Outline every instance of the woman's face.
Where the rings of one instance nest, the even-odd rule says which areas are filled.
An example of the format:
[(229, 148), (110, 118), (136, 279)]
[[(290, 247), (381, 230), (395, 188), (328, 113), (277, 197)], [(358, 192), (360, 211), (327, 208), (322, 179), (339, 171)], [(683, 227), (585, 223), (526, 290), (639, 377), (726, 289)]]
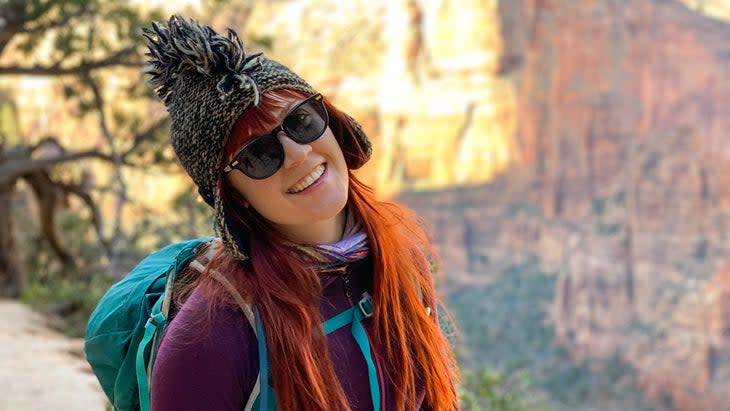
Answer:
[[(309, 144), (300, 144), (292, 140), (282, 130), (277, 136), (284, 149), (285, 158), (281, 168), (270, 177), (260, 180), (250, 178), (239, 170), (235, 169), (227, 175), (228, 183), (240, 193), (253, 208), (273, 225), (279, 232), (292, 241), (304, 244), (322, 244), (333, 243), (341, 239), (344, 223), (344, 208), (347, 202), (349, 181), (348, 170), (343, 154), (331, 130), (328, 126), (322, 136)], [(288, 109), (284, 109), (277, 116), (280, 122)], [(277, 125), (271, 124), (272, 129)], [(292, 100), (292, 104), (298, 101)]]

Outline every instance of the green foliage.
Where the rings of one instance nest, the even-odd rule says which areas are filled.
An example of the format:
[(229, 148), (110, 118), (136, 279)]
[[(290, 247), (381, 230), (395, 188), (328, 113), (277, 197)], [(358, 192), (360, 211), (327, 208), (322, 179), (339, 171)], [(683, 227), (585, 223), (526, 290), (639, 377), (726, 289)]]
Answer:
[(536, 217), (542, 217), (542, 211), (540, 207), (536, 204), (532, 202), (524, 201), (522, 202), (514, 203), (509, 206), (509, 216), (512, 217), (516, 216), (517, 214), (524, 213), (529, 216)]
[(645, 160), (641, 166), (641, 171), (647, 176), (651, 176), (657, 167), (660, 162), (661, 158), (660, 154), (656, 152), (650, 152)]
[(172, 208), (177, 212), (178, 219), (169, 229), (181, 238), (190, 238), (202, 235), (210, 230), (213, 223), (211, 211), (210, 207), (204, 202), (198, 194), (196, 188), (191, 184), (186, 188), (173, 200)]
[(616, 192), (613, 199), (615, 205), (622, 206), (624, 206), (626, 201), (626, 192), (623, 190)]
[(260, 47), (266, 50), (273, 50), (274, 40), (272, 36), (258, 36), (252, 35), (247, 39), (251, 42), (256, 46)]
[(31, 276), (30, 282), (21, 295), (23, 301), (36, 307), (47, 313), (52, 315), (58, 328), (68, 335), (75, 337), (81, 337), (84, 333), (86, 321), (101, 297), (112, 284), (112, 280), (109, 276), (99, 275), (83, 281), (78, 278), (64, 278), (60, 276), (49, 276), (45, 279), (41, 279), (36, 276)]
[(465, 411), (529, 411), (548, 410), (548, 408), (536, 404), (531, 401), (526, 388), (529, 384), (529, 375), (524, 373), (519, 376), (518, 381), (508, 381), (503, 375), (485, 368), (479, 372), (464, 371), (462, 383), (460, 387), (461, 409)]
[(144, 245), (144, 249), (148, 251), (160, 248), (173, 242), (204, 236), (212, 234), (213, 221), (211, 208), (201, 200), (194, 186), (191, 184), (183, 189), (177, 197), (173, 199), (171, 206), (172, 213), (166, 220), (159, 217), (153, 218), (144, 218), (137, 222), (132, 230), (134, 237), (133, 241), (137, 244)]
[(649, 337), (653, 339), (658, 338), (665, 338), (664, 331), (658, 329), (656, 324), (642, 320), (641, 318), (637, 316), (631, 319), (628, 323), (626, 327), (626, 332), (637, 333), (641, 335)]
[(86, 320), (100, 298), (113, 281), (111, 274), (100, 263), (105, 257), (89, 232), (88, 220), (74, 214), (63, 214), (59, 220), (59, 225), (66, 235), (63, 246), (76, 255), (73, 266), (64, 266), (60, 264), (55, 254), (46, 241), (27, 235), (21, 237), (21, 250), (25, 257), (25, 266), (28, 283), (21, 296), (22, 300), (53, 316), (59, 328), (69, 335), (78, 337), (83, 335)]
[(618, 223), (609, 223), (599, 222), (596, 227), (599, 234), (606, 236), (611, 236), (618, 233), (622, 230), (622, 225)]
[[(645, 401), (638, 387), (633, 370), (618, 358), (575, 363), (565, 348), (554, 345), (555, 333), (549, 321), (548, 310), (552, 304), (555, 285), (555, 274), (541, 272), (537, 258), (528, 258), (522, 263), (507, 268), (484, 286), (476, 287), (472, 285), (455, 290), (446, 299), (462, 333), (464, 347), (458, 358), (462, 367), (474, 370), (490, 369), (476, 374), (465, 373), (465, 395), (480, 398), (479, 407), (493, 406), (489, 401), (490, 396), (510, 394), (517, 404), (529, 408), (511, 408), (531, 410), (541, 406), (557, 410), (585, 411), (599, 409), (630, 409), (634, 411), (647, 411), (652, 409)], [(530, 384), (524, 383), (525, 374), (530, 376)], [(505, 389), (505, 383), (513, 390)], [(506, 401), (514, 407), (514, 402)], [(514, 381), (523, 381), (516, 385)]]
[(20, 140), (20, 133), (14, 105), (10, 101), (6, 101), (2, 92), (0, 92), (0, 144), (14, 143)]
[(466, 287), (454, 293), (448, 297), (450, 307), (462, 328), (469, 352), (479, 353), (462, 359), (474, 367), (491, 366), (509, 373), (522, 369), (531, 361), (537, 359), (550, 348), (553, 333), (550, 327), (545, 324), (547, 304), (551, 302), (555, 280), (553, 276), (540, 272), (536, 266), (536, 260), (529, 259), (523, 263), (508, 268), (487, 287)]
[[(126, 166), (176, 173), (181, 172), (167, 143), (168, 128), (156, 95), (143, 82), (139, 72), (144, 60), (145, 47), (141, 29), (152, 21), (166, 20), (167, 14), (118, 0), (33, 0), (13, 3), (14, 10), (8, 38), (0, 40), (3, 66), (53, 79), (65, 107), (72, 107), (62, 126), (38, 133), (53, 133), (64, 151), (97, 150), (107, 161), (71, 161), (48, 170), (52, 185), (81, 188), (86, 201), (95, 203), (101, 215), (102, 239), (98, 239), (88, 204), (76, 201), (66, 204), (69, 208), (61, 212), (59, 206), (54, 210), (60, 247), (68, 254), (67, 263), (61, 264), (58, 250), (51, 247), (48, 238), (40, 238), (35, 208), (25, 204), (16, 210), (28, 224), (17, 224), (22, 237), (17, 242), (23, 250), (25, 272), (29, 286), (23, 298), (56, 313), (88, 312), (92, 301), (79, 295), (99, 283), (100, 287), (121, 275), (149, 251), (176, 240), (210, 234), (211, 226), (207, 206), (196, 201), (194, 189), (184, 193), (174, 202), (174, 212), (161, 217), (135, 203), (134, 183), (126, 179)], [(24, 144), (46, 136), (34, 135), (17, 138)], [(271, 47), (271, 39), (260, 38), (259, 44)], [(137, 220), (126, 220), (130, 214), (147, 216)], [(64, 134), (78, 131), (82, 127), (84, 136)], [(219, 9), (223, 2), (213, 1)], [(101, 246), (109, 242), (108, 250)], [(149, 110), (157, 104), (158, 110)], [(119, 166), (122, 157), (125, 166)]]
[[(128, 2), (113, 0), (34, 0), (23, 2), (12, 2), (15, 9), (5, 37), (0, 40), (1, 65), (21, 74), (28, 73), (54, 80), (51, 87), (60, 91), (58, 106), (71, 108), (61, 124), (32, 132), (37, 134), (19, 136), (12, 144), (28, 145), (51, 134), (59, 149), (66, 152), (94, 150), (107, 158), (124, 158), (126, 164), (150, 166), (157, 161), (168, 167), (172, 156), (165, 154), (166, 128), (163, 121), (164, 111), (150, 112), (151, 101), (159, 104), (140, 77), (139, 71), (144, 57), (141, 27), (161, 18), (160, 11), (147, 12)], [(124, 180), (125, 174), (117, 161), (91, 161), (84, 159), (64, 163), (45, 170), (50, 178), (42, 188), (44, 204), (58, 204), (48, 213), (55, 215), (55, 225), (59, 247), (51, 248), (47, 233), (41, 235), (35, 207), (27, 201), (13, 212), (22, 216), (16, 226), (21, 238), (16, 241), (24, 258), (24, 272), (28, 286), (23, 298), (54, 313), (70, 317), (89, 312), (96, 286), (104, 289), (114, 275), (124, 271), (131, 261), (137, 261), (146, 249), (133, 241), (134, 233), (123, 226), (122, 216), (126, 210), (134, 205), (134, 185)], [(99, 209), (104, 239), (99, 238), (91, 219), (100, 216), (90, 212), (86, 202), (75, 201), (73, 194), (62, 194), (67, 190), (74, 190)], [(16, 253), (11, 246), (0, 252)], [(58, 198), (58, 203), (50, 203), (47, 198)], [(4, 119), (9, 115), (3, 110), (0, 114)], [(104, 248), (102, 243), (111, 243), (111, 247)], [(35, 158), (23, 159), (31, 164)], [(7, 146), (2, 149), (12, 150), (16, 147)], [(123, 206), (111, 206), (115, 201)]]
[(695, 249), (693, 253), (693, 257), (697, 260), (704, 261), (708, 256), (710, 244), (707, 239), (700, 239), (695, 245)]
[[(93, 55), (100, 51), (95, 47), (108, 48), (114, 39), (128, 38), (132, 34), (137, 37), (135, 30), (139, 28), (140, 16), (139, 12), (126, 2), (107, 0), (47, 0), (25, 2), (25, 19), (26, 35), (18, 37), (18, 48), (28, 56), (32, 56), (37, 48), (47, 39), (52, 40), (53, 50), (51, 56), (55, 61), (64, 61), (68, 58), (72, 58), (77, 62), (85, 58), (78, 53), (89, 52)], [(98, 24), (102, 22), (109, 22), (114, 30), (105, 29), (100, 30)]]
[[(133, 136), (140, 134), (150, 123), (150, 113), (146, 108), (149, 104), (146, 100), (154, 97), (141, 80), (139, 73), (143, 60), (144, 44), (141, 28), (148, 25), (150, 21), (161, 19), (162, 13), (155, 9), (147, 12), (130, 3), (116, 0), (37, 0), (24, 3), (24, 13), (19, 21), (12, 21), (21, 28), (16, 32), (11, 32), (13, 49), (21, 51), (26, 57), (22, 59), (6, 59), (6, 65), (25, 68), (36, 67), (47, 68), (45, 77), (57, 77), (61, 82), (63, 97), (77, 107), (71, 112), (80, 118), (93, 114), (102, 115), (103, 111), (111, 118), (120, 119), (120, 104), (130, 107), (135, 102), (139, 102), (140, 110), (124, 113), (125, 121), (105, 125), (119, 150), (125, 150), (135, 143)], [(134, 78), (133, 92), (125, 95), (124, 101), (98, 101), (92, 89), (92, 82), (101, 91), (105, 90), (112, 81), (116, 83), (125, 78)], [(101, 130), (89, 130), (89, 143), (102, 134)], [(164, 142), (164, 136), (156, 135), (157, 142)], [(106, 93), (100, 92), (103, 100)]]
[(72, 336), (82, 336), (88, 317), (105, 291), (150, 252), (175, 241), (207, 235), (212, 232), (209, 207), (196, 199), (197, 195), (194, 190), (186, 190), (178, 196), (173, 205), (174, 211), (168, 219), (152, 218), (143, 219), (128, 230), (115, 246), (119, 248), (111, 261), (97, 242), (90, 219), (84, 213), (71, 209), (57, 214), (57, 227), (62, 234), (63, 246), (73, 257), (73, 266), (63, 266), (47, 241), (35, 235), (35, 224), (23, 211), (24, 207), (16, 207), (17, 218), (22, 228), (19, 239), (20, 249), (24, 257), (24, 266), (28, 284), (21, 297), (25, 301), (58, 319), (57, 324), (61, 330)]
[(606, 199), (604, 198), (594, 198), (592, 204), (592, 209), (594, 214), (598, 214), (599, 215), (604, 213), (606, 209)]

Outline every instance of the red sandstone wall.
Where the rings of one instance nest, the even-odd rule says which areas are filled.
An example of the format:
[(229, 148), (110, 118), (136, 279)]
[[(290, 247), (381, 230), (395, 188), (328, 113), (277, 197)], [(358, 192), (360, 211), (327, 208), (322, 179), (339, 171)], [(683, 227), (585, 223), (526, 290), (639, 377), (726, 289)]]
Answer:
[(599, 1), (514, 0), (499, 2), (505, 48), (501, 73), (517, 84), (519, 169), (486, 187), (439, 193), (418, 207), (434, 224), (446, 267), (463, 283), (486, 283), (504, 267), (533, 252), (539, 255), (545, 268), (559, 273), (550, 316), (559, 340), (576, 357), (610, 358), (616, 352), (637, 369), (644, 392), (658, 403), (667, 395), (681, 410), (730, 410), (730, 293), (726, 268), (730, 262), (730, 35), (730, 24), (698, 15), (677, 2), (666, 0)]

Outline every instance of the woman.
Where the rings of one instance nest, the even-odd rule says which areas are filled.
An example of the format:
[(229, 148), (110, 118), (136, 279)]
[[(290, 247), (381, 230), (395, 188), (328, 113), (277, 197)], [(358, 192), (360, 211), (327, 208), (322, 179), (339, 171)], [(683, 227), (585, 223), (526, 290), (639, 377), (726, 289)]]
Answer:
[[(288, 68), (261, 55), (247, 56), (235, 31), (226, 36), (174, 15), (166, 26), (157, 24), (147, 31), (150, 84), (164, 101), (171, 118), (171, 142), (181, 163), (216, 213), (216, 229), (221, 245), (201, 275), (186, 275), (187, 281), (179, 281), (174, 294), (178, 309), (159, 345), (151, 383), (152, 410), (239, 410), (249, 405), (253, 390), (272, 388), (277, 410), (452, 410), (457, 408), (453, 355), (438, 327), (428, 258), (434, 252), (413, 215), (397, 205), (377, 201), (369, 188), (351, 173), (370, 158), (370, 143), (357, 122), (336, 108)], [(237, 309), (237, 295), (255, 308), (262, 329), (257, 333)], [(353, 313), (352, 326), (329, 327), (327, 320), (345, 311)], [(257, 375), (268, 368), (271, 375), (256, 386)], [(236, 288), (234, 293), (220, 285), (220, 275)]]

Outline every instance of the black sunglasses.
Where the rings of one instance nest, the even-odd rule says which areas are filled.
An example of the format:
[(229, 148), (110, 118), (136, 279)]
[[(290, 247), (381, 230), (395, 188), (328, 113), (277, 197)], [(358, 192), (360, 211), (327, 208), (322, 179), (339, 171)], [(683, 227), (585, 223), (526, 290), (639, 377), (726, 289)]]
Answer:
[(328, 113), (323, 103), (321, 94), (315, 94), (295, 104), (289, 111), (282, 122), (267, 134), (256, 137), (244, 145), (235, 155), (231, 163), (224, 168), (223, 173), (228, 174), (236, 168), (252, 179), (265, 179), (276, 173), (283, 164), (285, 156), (284, 149), (277, 136), (281, 130), (290, 138), (300, 144), (308, 144), (318, 139), (324, 132), (328, 125)]

